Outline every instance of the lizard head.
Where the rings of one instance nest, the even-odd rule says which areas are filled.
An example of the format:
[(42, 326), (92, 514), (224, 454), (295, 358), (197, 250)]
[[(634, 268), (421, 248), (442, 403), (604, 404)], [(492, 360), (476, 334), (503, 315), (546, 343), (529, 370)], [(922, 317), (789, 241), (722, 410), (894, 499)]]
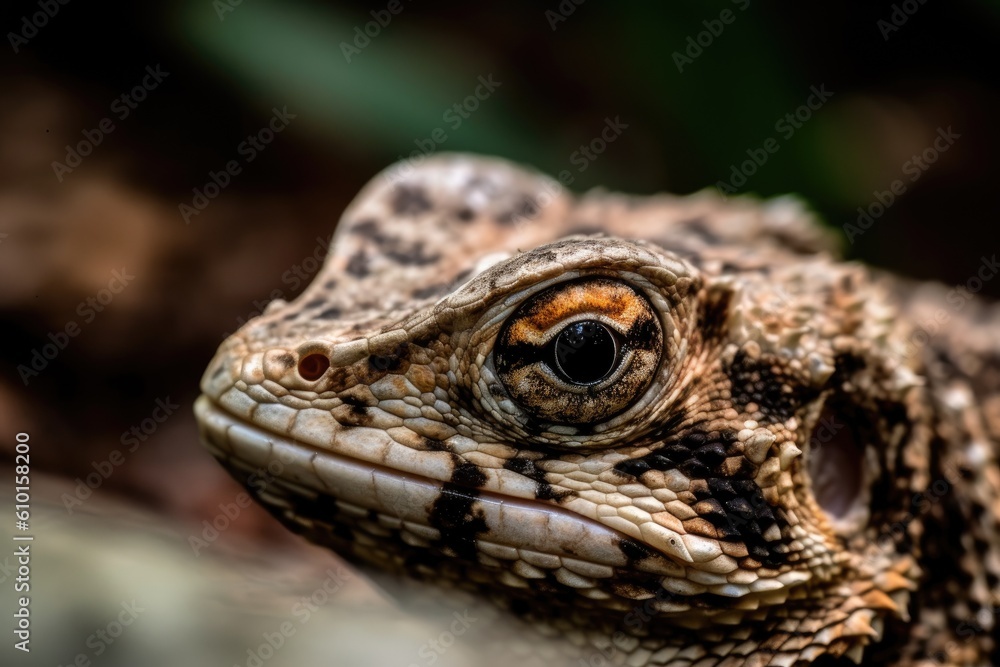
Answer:
[(568, 627), (601, 627), (662, 642), (665, 662), (684, 651), (694, 628), (708, 658), (775, 658), (781, 665), (828, 655), (856, 657), (883, 636), (885, 625), (904, 617), (917, 569), (911, 554), (919, 522), (904, 513), (914, 492), (927, 485), (926, 434), (907, 427), (921, 403), (919, 382), (898, 347), (892, 312), (877, 282), (856, 266), (835, 262), (827, 234), (794, 201), (719, 200), (715, 195), (636, 197), (594, 193), (575, 200), (549, 179), (495, 160), (440, 155), (413, 169), (393, 168), (374, 180), (345, 212), (326, 266), (295, 303), (278, 302), (223, 343), (203, 379), (197, 411), (204, 443), (285, 525), (350, 557), (421, 577), (487, 591), (520, 614), (554, 619)]

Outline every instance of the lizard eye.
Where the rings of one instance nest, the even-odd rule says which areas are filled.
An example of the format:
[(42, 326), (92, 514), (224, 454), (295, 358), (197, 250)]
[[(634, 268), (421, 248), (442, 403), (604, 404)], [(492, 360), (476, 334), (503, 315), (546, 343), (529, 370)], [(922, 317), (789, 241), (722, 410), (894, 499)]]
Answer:
[(658, 366), (662, 348), (662, 332), (659, 320), (648, 300), (628, 284), (605, 278), (585, 278), (547, 288), (526, 301), (504, 322), (494, 348), (494, 362), (498, 375), (514, 401), (531, 416), (553, 423), (582, 424), (598, 422), (620, 413), (639, 397), (649, 384)]

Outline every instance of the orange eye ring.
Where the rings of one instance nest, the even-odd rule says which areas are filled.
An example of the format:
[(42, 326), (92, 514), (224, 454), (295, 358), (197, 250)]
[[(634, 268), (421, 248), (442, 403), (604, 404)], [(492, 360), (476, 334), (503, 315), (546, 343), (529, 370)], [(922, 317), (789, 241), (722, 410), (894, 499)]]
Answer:
[(663, 350), (663, 333), (657, 314), (643, 293), (625, 282), (602, 276), (588, 276), (583, 278), (553, 285), (531, 296), (511, 314), (501, 328), (494, 345), (492, 359), (499, 379), (513, 401), (527, 414), (546, 423), (561, 424), (592, 424), (607, 420), (627, 410), (650, 385), (658, 368)]

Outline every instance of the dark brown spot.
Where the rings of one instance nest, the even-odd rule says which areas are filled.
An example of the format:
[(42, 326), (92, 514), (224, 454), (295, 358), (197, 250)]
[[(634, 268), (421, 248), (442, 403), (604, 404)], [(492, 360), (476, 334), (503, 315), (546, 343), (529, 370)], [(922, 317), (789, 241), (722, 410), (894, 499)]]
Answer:
[(728, 288), (719, 288), (715, 289), (709, 289), (702, 300), (699, 318), (699, 327), (702, 339), (711, 344), (718, 343), (724, 340), (728, 332), (727, 324), (733, 297), (733, 292)]
[(450, 283), (437, 283), (416, 290), (413, 294), (416, 299), (423, 299), (437, 296), (444, 293), (447, 289)]
[(394, 372), (400, 370), (403, 363), (409, 356), (409, 343), (401, 343), (392, 350), (370, 355), (368, 359), (368, 366), (370, 370), (377, 372)]
[(710, 229), (702, 218), (696, 218), (686, 222), (686, 230), (703, 240), (708, 245), (717, 245), (723, 240)]
[(363, 408), (367, 407), (366, 403), (359, 397), (347, 394), (339, 397), (342, 402), (347, 405), (354, 407)]
[(727, 371), (732, 384), (732, 400), (735, 408), (745, 411), (745, 406), (750, 403), (756, 404), (763, 416), (760, 421), (766, 423), (783, 422), (792, 417), (800, 406), (814, 399), (817, 394), (815, 389), (805, 386), (792, 375), (781, 370), (779, 359), (764, 355), (757, 359), (751, 358), (741, 350), (735, 356)]
[(317, 315), (318, 318), (323, 319), (338, 319), (342, 314), (342, 310), (338, 307), (332, 306), (327, 308)]
[(464, 487), (479, 488), (486, 484), (487, 477), (479, 467), (473, 464), (459, 460), (455, 467), (451, 479), (453, 483)]
[[(762, 535), (778, 522), (774, 509), (766, 501), (760, 488), (753, 479), (757, 469), (750, 461), (741, 456), (727, 457), (730, 448), (737, 437), (735, 431), (727, 430), (707, 432), (697, 431), (685, 434), (678, 439), (676, 435), (659, 449), (639, 459), (619, 463), (615, 469), (630, 474), (643, 471), (644, 467), (660, 470), (678, 469), (691, 479), (690, 490), (696, 501), (692, 507), (704, 521), (713, 526), (721, 540), (745, 545), (749, 553), (769, 567), (775, 567), (784, 562), (785, 543), (780, 539), (771, 545)], [(739, 461), (741, 465), (729, 466), (730, 461)]]
[(472, 274), (473, 269), (469, 268), (462, 271), (453, 279), (453, 283), (456, 287), (466, 282)]
[[(371, 407), (377, 405), (378, 401), (368, 389), (366, 385), (361, 384), (357, 384), (349, 388), (342, 390), (338, 393), (338, 398), (344, 403), (352, 406), (365, 407)], [(338, 370), (344, 369), (335, 369), (334, 374)]]
[(554, 500), (558, 501), (572, 495), (569, 491), (556, 491), (545, 479), (544, 471), (538, 468), (532, 460), (523, 458), (512, 458), (504, 462), (504, 468), (522, 475), (536, 482), (536, 498), (540, 500)]
[(470, 408), (476, 405), (477, 401), (472, 391), (466, 386), (462, 384), (457, 384), (452, 386), (452, 390), (454, 394), (455, 400), (457, 407)]
[(346, 271), (351, 275), (360, 278), (367, 276), (370, 272), (368, 265), (369, 261), (364, 250), (361, 250), (351, 257), (346, 267)]
[(578, 235), (582, 235), (586, 236), (598, 234), (606, 234), (607, 230), (596, 224), (577, 224), (569, 229), (566, 234), (567, 236)]
[(383, 238), (377, 222), (373, 219), (366, 219), (359, 222), (351, 229), (352, 233), (362, 237), (374, 240), (378, 242)]
[(721, 463), (727, 456), (726, 449), (721, 442), (712, 442), (701, 447), (693, 452), (694, 456), (707, 466), (713, 469)]
[(409, 185), (398, 185), (395, 190), (392, 200), (392, 206), (395, 213), (402, 216), (410, 216), (417, 215), (433, 208), (423, 189), (418, 187)]
[(450, 451), (450, 449), (444, 441), (434, 438), (424, 437), (422, 439), (422, 444), (427, 451)]
[(404, 265), (414, 265), (421, 266), (431, 264), (437, 262), (441, 257), (440, 253), (429, 253), (425, 251), (425, 243), (422, 241), (418, 241), (408, 247), (403, 247), (397, 242), (390, 242), (385, 249), (385, 254), (398, 263)]
[(360, 401), (349, 400), (352, 397), (342, 397), (343, 404), (331, 410), (332, 415), (340, 425), (347, 427), (366, 427), (371, 425), (374, 420), (367, 407)]
[(477, 553), (476, 544), (479, 535), (489, 530), (482, 512), (474, 507), (479, 492), (475, 489), (462, 486), (449, 482), (444, 484), (441, 493), (433, 505), (428, 518), (429, 524), (439, 530), (441, 535), (439, 542), (441, 548), (467, 560), (475, 559)]
[(651, 468), (650, 464), (643, 459), (628, 459), (615, 465), (614, 469), (619, 472), (629, 477), (634, 478), (640, 477)]
[(634, 564), (639, 561), (649, 558), (653, 555), (653, 551), (644, 545), (632, 539), (624, 538), (620, 541), (619, 546), (624, 555), (629, 559), (630, 564)]
[[(666, 591), (657, 582), (647, 579), (610, 582), (610, 590), (616, 595), (628, 599), (649, 601), (654, 598), (659, 601), (680, 600), (682, 596)], [(650, 619), (646, 612), (638, 612), (635, 617), (642, 619)], [(637, 606), (636, 610), (644, 607)], [(571, 605), (575, 608), (578, 605)]]
[(358, 385), (358, 379), (355, 375), (353, 369), (349, 367), (336, 367), (331, 370), (325, 382), (324, 387), (326, 391), (338, 392), (347, 391)]
[(515, 205), (512, 209), (497, 216), (496, 220), (499, 224), (507, 226), (515, 224), (520, 221), (528, 220), (534, 218), (540, 211), (537, 201), (533, 197), (527, 196), (523, 196)]
[(865, 369), (868, 364), (864, 357), (851, 353), (845, 352), (837, 354), (834, 361), (835, 369), (835, 373), (833, 378), (831, 378), (831, 385), (836, 385), (851, 378), (855, 374)]

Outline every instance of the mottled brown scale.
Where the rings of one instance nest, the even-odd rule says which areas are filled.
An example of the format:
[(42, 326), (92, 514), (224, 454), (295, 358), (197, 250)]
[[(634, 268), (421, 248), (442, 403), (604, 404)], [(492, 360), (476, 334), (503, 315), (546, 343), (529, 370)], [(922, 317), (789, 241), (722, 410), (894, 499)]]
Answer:
[[(915, 285), (839, 260), (832, 235), (794, 200), (719, 199), (714, 194), (638, 197), (599, 192), (573, 197), (552, 180), (501, 161), (456, 155), (394, 166), (372, 181), (344, 213), (327, 265), (297, 302), (274, 304), (224, 343), (204, 376), (197, 412), (205, 445), (286, 526), (355, 560), (453, 588), (467, 588), (568, 642), (572, 664), (687, 665), (839, 664), (954, 665), (999, 663), (995, 610), (1000, 608), (1000, 308), (935, 285)], [(552, 342), (573, 322), (599, 322), (613, 329), (617, 367), (606, 378), (574, 385), (552, 368)], [(249, 482), (260, 461), (280, 460), (283, 472), (264, 490)], [(612, 348), (600, 329), (577, 340), (602, 361)], [(552, 642), (527, 631), (511, 644)]]

